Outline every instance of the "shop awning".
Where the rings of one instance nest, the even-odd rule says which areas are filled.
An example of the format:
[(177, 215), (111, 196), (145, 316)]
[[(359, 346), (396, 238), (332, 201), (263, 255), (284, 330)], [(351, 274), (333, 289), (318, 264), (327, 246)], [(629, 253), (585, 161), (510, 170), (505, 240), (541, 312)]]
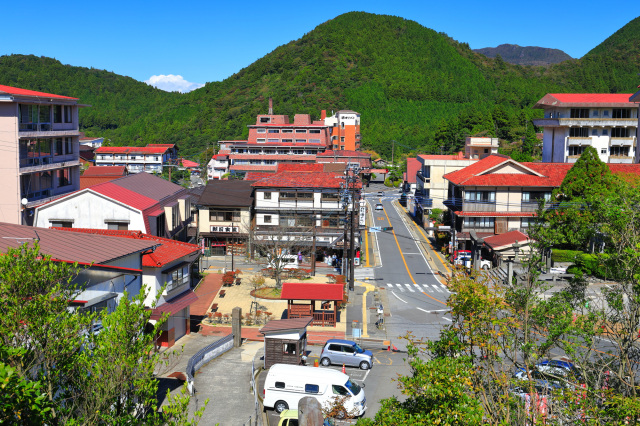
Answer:
[(150, 320), (160, 320), (163, 314), (167, 313), (171, 316), (179, 312), (199, 299), (196, 294), (190, 289), (189, 290), (177, 296), (157, 307), (153, 310)]

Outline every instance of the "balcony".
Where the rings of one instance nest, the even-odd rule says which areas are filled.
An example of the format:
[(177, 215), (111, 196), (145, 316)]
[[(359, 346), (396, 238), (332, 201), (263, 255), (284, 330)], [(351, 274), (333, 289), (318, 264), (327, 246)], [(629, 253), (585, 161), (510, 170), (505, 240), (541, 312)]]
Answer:
[(462, 211), (489, 212), (496, 212), (496, 202), (483, 202), (479, 201), (475, 202), (471, 202), (466, 200), (462, 204)]
[(553, 118), (533, 119), (534, 125), (542, 127), (622, 127), (626, 126), (631, 127), (637, 127), (638, 122), (638, 118), (618, 118), (604, 117), (600, 118), (596, 117), (590, 117), (588, 118)]
[(592, 145), (592, 138), (590, 137), (567, 137), (567, 144), (570, 146), (583, 146)]
[(52, 170), (68, 167), (78, 166), (80, 164), (77, 154), (70, 154), (68, 155), (48, 157), (24, 158), (20, 159), (20, 167), (19, 172), (23, 174)]
[(623, 156), (613, 155), (609, 157), (608, 163), (619, 164), (632, 164), (633, 162), (633, 157), (627, 156)]
[(610, 146), (624, 146), (631, 147), (636, 145), (636, 138), (634, 137), (611, 137), (610, 142)]
[(416, 196), (414, 199), (416, 204), (420, 205), (424, 208), (431, 208), (433, 204), (433, 199), (419, 196)]
[(424, 176), (422, 171), (420, 170), (419, 170), (416, 175), (418, 179), (424, 183), (429, 183), (430, 181), (430, 176)]

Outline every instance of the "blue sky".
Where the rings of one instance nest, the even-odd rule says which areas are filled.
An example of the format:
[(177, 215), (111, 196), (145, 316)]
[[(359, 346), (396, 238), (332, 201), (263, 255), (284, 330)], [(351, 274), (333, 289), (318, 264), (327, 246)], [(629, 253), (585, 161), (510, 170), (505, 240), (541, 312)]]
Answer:
[(196, 0), (181, 2), (158, 1), (150, 2), (134, 0), (101, 2), (68, 0), (64, 2), (33, 0), (26, 3), (13, 1), (3, 4), (0, 55), (16, 53), (53, 57), (65, 64), (103, 69), (144, 81), (156, 82), (161, 88), (187, 91), (207, 82), (223, 80), (280, 46), (301, 37), (318, 25), (343, 13), (357, 11), (400, 16), (469, 44), (471, 48), (493, 47), (505, 43), (561, 49), (574, 58), (581, 57), (631, 20), (640, 15), (640, 4), (637, 0), (524, 2), (520, 1), (434, 1), (430, 0), (360, 1), (242, 1)]

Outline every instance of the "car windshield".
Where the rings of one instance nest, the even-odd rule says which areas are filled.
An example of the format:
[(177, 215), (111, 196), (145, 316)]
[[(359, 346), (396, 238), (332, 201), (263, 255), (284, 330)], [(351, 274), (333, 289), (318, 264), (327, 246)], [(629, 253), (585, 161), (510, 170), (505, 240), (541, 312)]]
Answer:
[(356, 342), (353, 346), (356, 352), (359, 353), (364, 353), (364, 349), (360, 347)]
[(351, 381), (352, 380), (347, 380), (345, 386), (354, 396), (359, 394), (361, 390), (361, 387), (357, 384)]

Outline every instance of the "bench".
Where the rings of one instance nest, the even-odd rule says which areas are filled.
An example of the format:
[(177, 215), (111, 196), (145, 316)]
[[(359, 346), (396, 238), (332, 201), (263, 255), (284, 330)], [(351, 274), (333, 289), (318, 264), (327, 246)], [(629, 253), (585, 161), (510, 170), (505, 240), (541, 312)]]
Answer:
[(219, 293), (219, 297), (221, 298), (225, 297), (226, 290), (225, 292), (225, 290), (221, 290)]
[(216, 312), (218, 309), (218, 305), (219, 304), (216, 303), (212, 304), (211, 309), (212, 312)]

